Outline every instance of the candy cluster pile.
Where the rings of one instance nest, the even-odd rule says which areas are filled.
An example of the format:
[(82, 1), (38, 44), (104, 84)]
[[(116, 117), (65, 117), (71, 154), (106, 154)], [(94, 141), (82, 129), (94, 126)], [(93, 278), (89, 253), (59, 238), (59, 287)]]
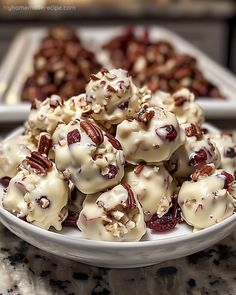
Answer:
[(196, 230), (208, 227), (225, 219), (234, 213), (236, 205), (236, 184), (235, 180), (236, 162), (236, 147), (230, 134), (212, 134), (202, 128), (204, 117), (202, 110), (196, 102), (193, 94), (188, 89), (182, 89), (172, 94), (162, 93), (158, 96), (152, 96), (148, 87), (138, 88), (127, 71), (121, 69), (103, 70), (91, 76), (85, 92), (66, 101), (54, 94), (42, 102), (35, 100), (25, 126), (24, 134), (2, 141), (0, 149), (0, 176), (6, 187), (3, 199), (4, 208), (27, 222), (48, 230), (51, 226), (60, 231), (63, 226), (77, 226), (86, 239), (109, 241), (138, 241), (145, 236), (147, 228), (156, 233), (173, 229), (178, 223), (186, 222)]

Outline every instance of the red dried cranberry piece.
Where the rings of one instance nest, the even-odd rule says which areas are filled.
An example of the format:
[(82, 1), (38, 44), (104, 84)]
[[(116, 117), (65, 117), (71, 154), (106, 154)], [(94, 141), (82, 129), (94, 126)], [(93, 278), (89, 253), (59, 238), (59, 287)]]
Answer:
[(157, 215), (153, 215), (153, 217), (147, 223), (147, 227), (157, 232), (165, 232), (173, 229), (176, 225), (178, 221), (178, 219), (177, 218), (173, 216), (173, 214), (168, 212), (163, 216), (160, 218), (157, 217)]
[(177, 135), (177, 133), (173, 125), (166, 125), (162, 127), (161, 127), (158, 129), (156, 129), (156, 134), (160, 137), (165, 140), (172, 141), (174, 141), (176, 139)]
[(226, 147), (224, 150), (224, 156), (229, 158), (233, 158), (236, 157), (236, 148), (232, 147)]
[(202, 164), (206, 162), (207, 160), (207, 152), (206, 154), (205, 150), (201, 149), (199, 151), (195, 152), (194, 156), (191, 157), (189, 163), (190, 166), (199, 166), (197, 165)]
[(109, 172), (106, 174), (102, 174), (103, 177), (107, 179), (112, 179), (117, 175), (118, 171), (118, 169), (115, 165), (109, 164), (108, 169), (109, 167)]
[(224, 188), (227, 189), (228, 189), (230, 184), (235, 180), (234, 176), (225, 171), (224, 171), (220, 174), (225, 176), (225, 183)]
[(3, 177), (0, 179), (0, 184), (5, 188), (7, 188), (11, 179), (11, 177), (7, 176)]
[(67, 141), (68, 145), (70, 145), (74, 143), (80, 142), (81, 138), (81, 137), (80, 133), (78, 129), (75, 129), (73, 130), (67, 134)]
[(64, 226), (73, 227), (77, 227), (77, 221), (79, 217), (79, 213), (74, 211), (69, 211), (68, 214), (67, 218), (63, 221), (62, 225)]

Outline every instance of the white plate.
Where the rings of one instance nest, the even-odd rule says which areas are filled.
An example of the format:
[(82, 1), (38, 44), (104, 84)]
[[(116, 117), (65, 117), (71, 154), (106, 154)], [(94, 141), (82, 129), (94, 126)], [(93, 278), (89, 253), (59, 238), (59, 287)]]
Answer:
[[(145, 266), (154, 264), (168, 260), (189, 255), (196, 252), (204, 249), (219, 241), (228, 235), (235, 229), (236, 223), (236, 214), (219, 223), (201, 231), (193, 233), (191, 227), (185, 224), (179, 224), (172, 231), (164, 233), (153, 233), (148, 229), (147, 233), (141, 242), (108, 242), (88, 240), (83, 239), (80, 231), (76, 228), (64, 228), (61, 232), (49, 231), (44, 230), (23, 221), (7, 211), (3, 207), (0, 201), (0, 221), (13, 233), (29, 243), (48, 252), (84, 263), (98, 266), (114, 268), (124, 268)], [(216, 128), (208, 124), (204, 125), (212, 132), (218, 132)], [(12, 137), (22, 132), (22, 128), (9, 135)], [(3, 193), (3, 188), (0, 186), (0, 197)]]
[[(205, 112), (206, 117), (211, 118), (223, 118), (235, 117), (236, 109), (236, 78), (228, 71), (216, 63), (195, 47), (174, 33), (166, 29), (156, 26), (150, 26), (150, 38), (153, 40), (164, 39), (172, 43), (177, 50), (177, 51), (187, 53), (197, 58), (199, 67), (207, 78), (219, 87), (224, 95), (228, 98), (225, 102), (217, 99), (205, 98), (200, 99), (199, 102), (202, 106)], [(30, 107), (26, 104), (19, 109), (22, 86), (26, 78), (32, 72), (32, 63), (33, 55), (38, 48), (42, 38), (47, 32), (47, 28), (35, 28), (33, 29), (28, 29), (21, 32), (21, 42), (28, 45), (27, 46), (26, 50), (22, 45), (20, 49), (25, 51), (19, 62), (19, 66), (15, 69), (14, 78), (11, 82), (10, 86), (4, 93), (4, 101), (11, 105), (10, 106), (0, 105), (0, 110), (6, 114), (4, 118), (0, 115), (0, 121), (4, 121), (9, 118), (12, 109), (16, 114), (11, 120), (19, 121), (26, 118)], [(98, 27), (81, 27), (78, 31), (80, 37), (88, 48), (97, 54), (99, 45), (103, 44), (116, 35), (120, 34), (123, 27)], [(98, 54), (98, 57), (103, 64), (107, 67), (107, 60), (105, 54)], [(4, 67), (0, 72), (10, 72), (5, 61)], [(11, 60), (13, 50), (12, 48), (6, 60)], [(137, 27), (138, 32), (141, 27)], [(13, 67), (10, 68), (12, 71)]]

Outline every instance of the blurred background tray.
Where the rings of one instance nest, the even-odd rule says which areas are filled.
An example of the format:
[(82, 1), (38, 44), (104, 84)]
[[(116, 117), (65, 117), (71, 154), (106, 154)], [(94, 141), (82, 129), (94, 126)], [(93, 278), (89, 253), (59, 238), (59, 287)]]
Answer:
[[(47, 34), (47, 28), (24, 29), (15, 39), (0, 70), (0, 98), (1, 102), (0, 109), (0, 121), (18, 121), (23, 120), (27, 117), (30, 107), (28, 103), (21, 103), (20, 98), (23, 84), (27, 76), (32, 72), (33, 56), (39, 47), (41, 39)], [(223, 101), (216, 99), (200, 98), (199, 102), (203, 107), (208, 118), (234, 117), (236, 112), (236, 78), (228, 71), (208, 57), (198, 49), (174, 33), (166, 29), (156, 26), (149, 26), (151, 40), (155, 40), (164, 39), (173, 44), (177, 51), (189, 54), (196, 58), (200, 69), (207, 78), (218, 86), (227, 99)], [(79, 27), (78, 33), (85, 46), (97, 53), (100, 45), (108, 41), (113, 37), (121, 33), (122, 27)], [(103, 56), (99, 54), (97, 58), (104, 62)], [(136, 27), (136, 30), (140, 30), (140, 27)], [(106, 67), (106, 60), (104, 65)]]

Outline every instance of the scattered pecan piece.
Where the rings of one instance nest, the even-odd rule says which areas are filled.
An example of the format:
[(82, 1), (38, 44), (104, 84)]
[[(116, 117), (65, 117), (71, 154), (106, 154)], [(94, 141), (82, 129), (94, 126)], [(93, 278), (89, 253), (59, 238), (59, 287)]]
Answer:
[(91, 139), (98, 147), (102, 143), (104, 139), (103, 135), (102, 130), (90, 122), (88, 121), (81, 121), (80, 124), (81, 127)]
[(142, 171), (145, 165), (144, 163), (140, 163), (139, 165), (134, 168), (134, 172), (136, 175), (140, 175), (140, 174)]
[(118, 91), (116, 89), (109, 84), (108, 83), (107, 90), (110, 92), (115, 93)]
[(145, 109), (145, 108), (143, 109), (138, 113), (134, 116), (134, 119), (138, 121), (138, 122), (147, 123), (155, 116), (155, 112), (153, 110)]
[(128, 196), (125, 202), (124, 203), (125, 207), (130, 208), (128, 209), (132, 209), (136, 208), (136, 204), (133, 192), (129, 184), (125, 183), (123, 183), (122, 186), (127, 190), (128, 194)]
[(122, 147), (120, 143), (115, 137), (108, 133), (105, 134), (108, 140), (112, 145), (115, 149), (120, 150), (122, 150)]
[(92, 74), (91, 76), (90, 74), (90, 79), (94, 81), (96, 81), (100, 80), (96, 75)]
[(103, 67), (100, 71), (102, 74), (109, 73), (108, 69), (104, 68)]
[(191, 177), (193, 181), (197, 181), (200, 175), (201, 176), (206, 175), (210, 175), (213, 171), (214, 170), (212, 166), (208, 165), (205, 165), (205, 166), (201, 168), (196, 170), (191, 176)]
[(67, 134), (67, 141), (68, 145), (74, 144), (75, 143), (80, 142), (81, 138), (81, 137), (80, 133), (78, 129), (75, 129), (71, 131)]
[(52, 139), (50, 135), (51, 134), (46, 133), (42, 133), (44, 134), (41, 134), (39, 141), (38, 147), (38, 151), (41, 155), (42, 154), (48, 155), (50, 148), (51, 150), (52, 144)]

